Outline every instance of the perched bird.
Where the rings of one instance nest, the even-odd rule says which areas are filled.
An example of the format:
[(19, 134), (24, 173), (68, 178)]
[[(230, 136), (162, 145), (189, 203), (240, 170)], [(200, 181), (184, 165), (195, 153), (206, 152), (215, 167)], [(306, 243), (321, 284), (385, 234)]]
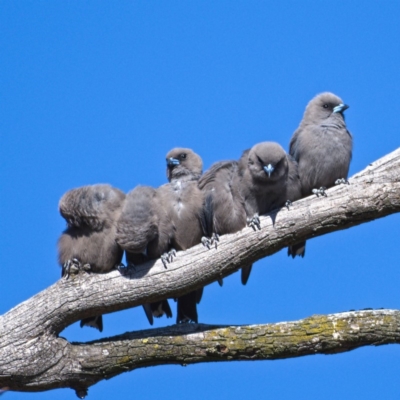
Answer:
[[(239, 164), (236, 160), (219, 161), (212, 165), (202, 176), (199, 181), (199, 187), (204, 193), (203, 220), (205, 236), (202, 239), (202, 244), (209, 248), (215, 243), (216, 247), (220, 235), (237, 232), (245, 227), (247, 222), (246, 207), (245, 209), (244, 199), (241, 188), (241, 177), (239, 173)], [(242, 283), (246, 285), (251, 269), (251, 265), (242, 268)]]
[(214, 241), (218, 241), (218, 236), (239, 231), (246, 226), (246, 214), (245, 207), (240, 185), (239, 163), (233, 159), (228, 161), (221, 161), (214, 164), (203, 174), (199, 181), (199, 187), (204, 193), (204, 229), (210, 242), (203, 238), (203, 244), (210, 245)]
[[(245, 151), (239, 161), (225, 161), (214, 164), (200, 179), (199, 186), (205, 193), (205, 203), (204, 208), (207, 234), (210, 239), (203, 239), (203, 243), (207, 245), (220, 235), (236, 232), (244, 228), (247, 224), (255, 228), (260, 226), (259, 215), (263, 214), (285, 205), (288, 200), (296, 201), (301, 195), (296, 163), (283, 149), (279, 144), (271, 142), (262, 142)], [(251, 270), (251, 265), (242, 268), (241, 280), (243, 284), (247, 283)]]
[[(150, 260), (155, 260), (161, 257), (166, 257), (170, 246), (170, 233), (173, 227), (169, 220), (167, 213), (157, 194), (157, 189), (146, 186), (138, 186), (128, 193), (119, 219), (117, 223), (116, 241), (125, 252), (128, 267), (139, 265)], [(150, 324), (153, 325), (153, 316), (158, 318), (164, 315), (168, 318), (172, 317), (172, 312), (167, 299), (162, 301), (146, 304), (143, 307)]]
[[(258, 216), (279, 208), (301, 198), (301, 185), (298, 172), (298, 166), (295, 160), (291, 156), (287, 154), (279, 144), (270, 142), (265, 142), (255, 145), (249, 152), (246, 158), (246, 151), (242, 157), (247, 160), (247, 168), (242, 168), (243, 173), (242, 184), (247, 214), (251, 225), (257, 225)], [(294, 257), (297, 255), (304, 256), (305, 250), (305, 241), (288, 248), (288, 252)], [(242, 269), (242, 279), (244, 274), (245, 278), (251, 272)]]
[(352, 156), (352, 136), (347, 129), (343, 113), (348, 108), (339, 97), (331, 93), (327, 92), (316, 96), (308, 103), (302, 120), (298, 128), (294, 133), (291, 139), (289, 152), (298, 163), (303, 198), (313, 193), (325, 195), (324, 189), (331, 187), (338, 183), (346, 182), (350, 163)]
[[(326, 196), (325, 189), (340, 183), (346, 183), (352, 154), (352, 137), (346, 126), (343, 112), (348, 108), (339, 97), (331, 93), (327, 92), (318, 95), (310, 101), (306, 108), (303, 118), (298, 128), (291, 138), (289, 153), (297, 161), (301, 185), (302, 197), (313, 194)], [(304, 257), (303, 245), (305, 241), (288, 247), (288, 255), (294, 257), (300, 253)]]
[[(59, 262), (62, 267), (62, 277), (68, 278), (70, 274), (82, 270), (98, 273), (106, 273), (118, 266), (122, 260), (123, 251), (115, 241), (116, 231), (116, 223), (119, 217), (125, 197), (123, 192), (107, 184), (99, 184), (73, 189), (64, 194), (59, 203), (59, 209), (62, 216), (67, 222), (67, 228), (62, 234), (58, 242), (58, 256)], [(81, 327), (85, 325), (95, 327), (101, 332), (103, 328), (102, 315), (81, 320)]]
[[(167, 167), (167, 176), (169, 183), (160, 187), (160, 198), (166, 202), (169, 206), (169, 212), (170, 218), (173, 224), (174, 233), (174, 237), (171, 243), (173, 249), (178, 250), (185, 250), (195, 245), (200, 243), (203, 235), (202, 213), (203, 201), (203, 195), (198, 186), (198, 181), (202, 173), (203, 164), (201, 158), (190, 149), (180, 148), (174, 148), (166, 155)], [(202, 296), (203, 288), (201, 288), (177, 298), (177, 323), (190, 322), (198, 322), (197, 308), (196, 304), (200, 303)]]
[[(168, 153), (166, 158), (168, 183), (156, 189), (145, 187), (138, 187), (129, 193), (117, 227), (117, 241), (126, 252), (128, 262), (135, 264), (135, 259), (154, 259), (161, 258), (165, 266), (174, 258), (177, 250), (185, 250), (201, 242), (203, 233), (201, 219), (202, 215), (203, 195), (196, 184), (202, 172), (202, 159), (190, 149), (176, 148)], [(196, 304), (201, 298), (202, 288), (190, 294), (178, 298), (178, 309), (177, 322), (198, 321)], [(151, 325), (153, 321), (152, 316), (172, 315), (165, 299), (163, 302), (156, 302), (143, 307)]]
[[(239, 162), (241, 178), (241, 189), (248, 218), (252, 218), (256, 214), (261, 215), (280, 207), (284, 206), (287, 200), (293, 201), (300, 198), (297, 169), (296, 165), (279, 144), (272, 142), (262, 142), (254, 146), (249, 150), (244, 152)], [(289, 193), (292, 198), (289, 199)]]

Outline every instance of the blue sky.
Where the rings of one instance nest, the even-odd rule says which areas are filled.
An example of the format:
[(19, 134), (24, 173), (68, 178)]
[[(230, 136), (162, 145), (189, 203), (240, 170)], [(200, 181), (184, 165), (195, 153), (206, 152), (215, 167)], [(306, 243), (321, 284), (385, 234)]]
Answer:
[[(331, 90), (351, 106), (346, 112), (346, 122), (355, 139), (350, 175), (398, 147), (400, 126), (400, 2), (250, 1), (155, 2), (151, 1), (66, 1), (40, 2), (3, 0), (0, 4), (0, 132), (1, 138), (0, 257), (2, 290), (0, 314), (54, 283), (60, 276), (56, 250), (57, 239), (66, 224), (58, 213), (58, 200), (66, 190), (87, 184), (109, 183), (127, 192), (138, 184), (157, 186), (165, 182), (165, 154), (175, 146), (190, 147), (203, 157), (205, 170), (215, 161), (239, 157), (242, 151), (260, 141), (278, 141), (287, 150), (290, 137), (300, 122), (307, 102), (318, 93)], [(370, 307), (400, 308), (399, 286), (400, 278), (397, 251), (400, 216), (396, 215), (309, 241), (305, 259), (291, 260), (284, 251), (256, 263), (247, 286), (242, 288), (238, 274), (225, 279), (223, 289), (215, 283), (206, 288), (199, 309), (200, 323), (251, 324), (300, 319), (318, 313), (331, 313)], [(100, 383), (89, 389), (89, 399), (131, 398), (152, 399), (208, 399), (276, 397), (282, 399), (399, 398), (398, 372), (399, 346), (368, 347), (335, 356), (316, 356), (269, 362), (199, 364), (186, 367), (169, 366), (137, 370)], [(71, 340), (84, 341), (149, 327), (141, 307), (104, 316), (104, 334), (74, 324), (61, 334)], [(8, 393), (4, 396), (11, 399), (70, 399), (76, 396), (69, 388), (43, 393)], [(161, 319), (154, 326), (172, 324), (171, 320)]]

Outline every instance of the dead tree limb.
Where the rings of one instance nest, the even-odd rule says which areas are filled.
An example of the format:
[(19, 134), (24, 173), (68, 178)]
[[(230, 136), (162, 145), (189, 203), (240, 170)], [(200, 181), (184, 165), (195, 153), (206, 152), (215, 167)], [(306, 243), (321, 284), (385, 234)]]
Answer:
[(328, 198), (312, 196), (294, 203), (290, 210), (283, 208), (261, 218), (262, 229), (258, 231), (247, 228), (235, 234), (222, 236), (218, 249), (208, 250), (199, 245), (178, 254), (176, 259), (166, 270), (160, 261), (139, 266), (130, 276), (122, 276), (117, 270), (106, 274), (81, 274), (60, 280), (50, 287), (15, 307), (0, 318), (0, 386), (23, 391), (39, 391), (62, 387), (71, 387), (84, 394), (86, 388), (102, 379), (143, 366), (173, 363), (188, 363), (224, 360), (265, 359), (293, 357), (308, 354), (345, 351), (364, 345), (398, 342), (399, 312), (386, 310), (313, 317), (297, 322), (245, 327), (213, 327), (201, 325), (166, 328), (135, 333), (88, 344), (72, 344), (57, 336), (65, 327), (78, 320), (95, 314), (113, 312), (164, 298), (178, 296), (235, 272), (242, 266), (274, 253), (287, 246), (306, 239), (347, 228), (395, 213), (400, 211), (400, 149), (397, 150), (370, 165), (350, 179), (350, 185), (341, 185), (327, 191)]

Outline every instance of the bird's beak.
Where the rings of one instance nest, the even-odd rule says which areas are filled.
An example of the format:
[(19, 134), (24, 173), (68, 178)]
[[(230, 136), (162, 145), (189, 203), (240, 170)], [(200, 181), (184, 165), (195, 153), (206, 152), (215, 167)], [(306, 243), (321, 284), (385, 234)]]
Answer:
[(170, 167), (175, 166), (180, 164), (180, 161), (177, 159), (171, 157), (167, 159), (167, 166)]
[(333, 112), (336, 113), (341, 113), (345, 111), (345, 110), (349, 108), (349, 106), (345, 104), (341, 103), (343, 104), (339, 104), (338, 106), (334, 107)]
[(263, 167), (264, 170), (268, 175), (270, 177), (272, 172), (273, 172), (275, 168), (270, 164), (267, 164), (269, 165)]

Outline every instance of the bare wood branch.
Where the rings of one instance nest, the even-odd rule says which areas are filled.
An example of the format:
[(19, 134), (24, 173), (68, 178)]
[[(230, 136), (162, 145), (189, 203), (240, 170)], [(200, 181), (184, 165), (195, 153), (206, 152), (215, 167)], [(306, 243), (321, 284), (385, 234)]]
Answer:
[[(274, 253), (290, 244), (353, 226), (400, 211), (400, 148), (367, 167), (350, 179), (350, 185), (343, 185), (327, 190), (328, 198), (309, 197), (294, 203), (290, 211), (282, 209), (261, 218), (262, 230), (254, 232), (250, 227), (236, 234), (223, 236), (217, 250), (208, 250), (200, 245), (179, 253), (177, 259), (166, 270), (160, 261), (142, 265), (128, 278), (115, 271), (102, 275), (81, 274), (60, 281), (14, 308), (0, 318), (0, 387), (9, 387), (14, 390), (37, 391), (58, 387), (71, 387), (83, 389), (100, 380), (140, 366), (170, 363), (184, 363), (236, 359), (267, 359), (290, 357), (313, 353), (309, 350), (301, 353), (302, 344), (289, 346), (290, 338), (296, 338), (297, 328), (284, 328), (291, 332), (281, 344), (282, 351), (275, 349), (275, 340), (278, 344), (283, 332), (273, 330), (285, 324), (214, 329), (203, 325), (167, 328), (137, 333), (127, 338), (116, 338), (92, 344), (71, 344), (57, 336), (60, 331), (73, 322), (91, 315), (116, 311), (159, 299), (176, 296), (207, 284), (236, 271), (242, 266)], [(350, 339), (342, 342), (342, 337), (355, 338), (355, 347), (367, 344), (386, 343), (397, 343), (398, 311), (376, 311), (354, 314), (358, 325), (367, 313), (371, 319), (382, 317), (367, 334), (362, 335), (349, 328), (334, 339), (331, 326), (320, 321), (332, 318), (354, 318), (350, 315), (315, 317), (324, 328), (321, 332), (323, 345), (304, 346), (322, 352), (336, 352), (354, 348)], [(225, 331), (229, 338), (229, 347), (225, 341), (219, 351), (211, 350), (212, 336), (219, 342)], [(257, 338), (266, 336), (257, 332), (270, 332), (274, 340), (264, 344), (263, 349), (257, 347)], [(194, 328), (197, 333), (185, 337)], [(182, 347), (174, 346), (175, 342), (184, 343)], [(204, 343), (196, 339), (204, 336)], [(274, 349), (271, 354), (266, 348)], [(330, 334), (334, 340), (327, 340)], [(232, 334), (236, 337), (232, 344)]]
[[(272, 360), (316, 354), (334, 354), (358, 348), (362, 346), (400, 343), (400, 310), (366, 310), (327, 315), (317, 315), (298, 321), (273, 324), (245, 326), (214, 326), (199, 324), (187, 324), (126, 334), (86, 344), (75, 343), (71, 344), (61, 338), (56, 339), (42, 350), (40, 357), (46, 357), (46, 368), (37, 367), (36, 371), (21, 368), (17, 371), (9, 371), (11, 376), (0, 375), (0, 385), (6, 385), (15, 390), (36, 391), (62, 387), (72, 387), (79, 393), (84, 393), (86, 388), (104, 379), (108, 379), (118, 374), (138, 368), (168, 364), (179, 364), (184, 366), (198, 362)], [(40, 339), (31, 344), (40, 347)]]

